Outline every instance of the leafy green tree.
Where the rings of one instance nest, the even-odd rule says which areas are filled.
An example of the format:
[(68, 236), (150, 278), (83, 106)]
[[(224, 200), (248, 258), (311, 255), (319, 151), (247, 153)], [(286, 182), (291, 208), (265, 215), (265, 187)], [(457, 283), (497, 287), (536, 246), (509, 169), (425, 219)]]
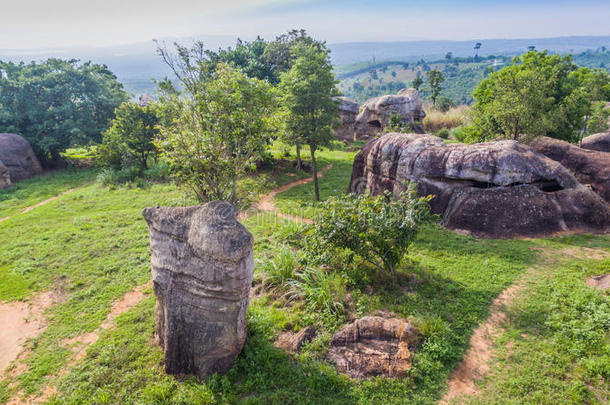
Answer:
[(298, 57), (290, 70), (282, 74), (280, 86), (283, 94), (283, 102), (285, 109), (285, 129), (287, 133), (292, 134), (294, 142), (301, 142), (309, 146), (311, 155), (316, 200), (320, 201), (317, 172), (317, 164), (315, 154), (320, 147), (328, 146), (333, 138), (332, 128), (338, 120), (338, 103), (332, 98), (337, 92), (335, 79), (329, 53), (324, 44), (315, 45), (299, 44), (295, 48), (295, 53)]
[(172, 174), (179, 184), (187, 186), (201, 202), (222, 200), (239, 203), (236, 187), (236, 181), (262, 157), (277, 128), (276, 112), (277, 100), (275, 89), (266, 81), (248, 77), (242, 71), (220, 61), (211, 77), (204, 81), (181, 97), (171, 95), (163, 100), (164, 117), (160, 126), (161, 135), (155, 143), (170, 166)]
[(442, 90), (442, 84), (445, 80), (443, 75), (441, 71), (435, 70), (430, 70), (427, 74), (427, 78), (428, 84), (430, 88), (430, 96), (432, 100), (434, 105), (436, 105), (436, 101)]
[(40, 63), (19, 64), (0, 62), (0, 71), (5, 73), (0, 75), (0, 132), (12, 132), (22, 135), (29, 141), (38, 157), (44, 165), (49, 166), (61, 160), (60, 154), (71, 144), (82, 144), (99, 143), (102, 138), (102, 133), (107, 129), (114, 114), (114, 109), (127, 99), (127, 95), (113, 73), (105, 66), (88, 62), (79, 64), (77, 60), (68, 60), (50, 59)]
[(419, 72), (417, 72), (416, 76), (413, 80), (411, 84), (412, 87), (419, 91), (424, 82)]
[(608, 75), (604, 72), (580, 68), (573, 63), (570, 56), (549, 55), (545, 52), (531, 51), (514, 59), (512, 64), (494, 73), (480, 83), (473, 94), (475, 103), (471, 111), (472, 125), (469, 130), (471, 140), (488, 140), (499, 136), (511, 139), (525, 141), (538, 136), (548, 136), (576, 143), (585, 124), (585, 117), (591, 113), (592, 99), (606, 100), (608, 96)]
[(319, 43), (307, 34), (306, 30), (292, 30), (279, 36), (273, 41), (268, 43), (263, 54), (263, 59), (273, 73), (269, 80), (272, 84), (279, 84), (281, 73), (288, 71), (295, 62), (297, 57), (294, 51), (295, 45), (302, 44), (320, 46)]
[(125, 102), (115, 110), (115, 117), (111, 127), (103, 134), (103, 142), (98, 151), (98, 158), (103, 165), (117, 169), (125, 168), (137, 164), (140, 169), (147, 169), (149, 157), (157, 155), (157, 149), (154, 144), (154, 140), (159, 136), (159, 130), (157, 126), (160, 122), (158, 108), (155, 104), (141, 106), (136, 103)]
[(338, 250), (349, 250), (373, 266), (386, 275), (394, 275), (405, 254), (422, 226), (435, 218), (430, 212), (428, 203), (432, 196), (418, 198), (415, 185), (409, 185), (406, 191), (396, 200), (392, 200), (389, 192), (379, 196), (372, 196), (367, 194), (356, 196), (351, 194), (340, 197), (334, 197), (324, 202), (323, 206), (315, 220), (315, 226), (311, 227), (306, 239), (306, 246), (313, 256), (324, 262), (335, 256)]

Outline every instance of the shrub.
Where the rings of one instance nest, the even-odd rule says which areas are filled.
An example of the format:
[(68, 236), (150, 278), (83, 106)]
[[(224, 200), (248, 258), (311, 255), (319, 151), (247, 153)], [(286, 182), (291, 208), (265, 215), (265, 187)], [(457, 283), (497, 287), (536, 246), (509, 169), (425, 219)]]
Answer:
[(443, 128), (438, 131), (437, 136), (443, 139), (448, 139), (449, 137), (449, 131), (447, 128)]
[(344, 310), (343, 301), (345, 293), (345, 287), (339, 275), (335, 274), (330, 274), (320, 269), (308, 268), (298, 274), (296, 278), (288, 282), (289, 285), (292, 289), (292, 298), (302, 298), (313, 310), (322, 312), (335, 317), (342, 314)]
[(418, 198), (414, 184), (409, 184), (398, 200), (391, 200), (389, 192), (379, 196), (363, 195), (348, 195), (330, 199), (323, 203), (315, 222), (307, 236), (307, 246), (311, 253), (319, 256), (321, 260), (327, 261), (339, 251), (348, 250), (374, 266), (384, 274), (394, 276), (397, 268), (422, 225), (432, 220), (428, 204), (431, 197)]

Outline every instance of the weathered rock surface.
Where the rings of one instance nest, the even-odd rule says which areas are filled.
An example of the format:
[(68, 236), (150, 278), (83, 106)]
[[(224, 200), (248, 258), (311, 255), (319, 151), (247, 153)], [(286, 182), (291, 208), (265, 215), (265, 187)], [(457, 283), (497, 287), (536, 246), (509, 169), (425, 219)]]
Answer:
[(455, 144), (447, 145), (438, 137), (427, 135), (391, 133), (368, 143), (355, 158), (350, 187), (350, 191), (357, 193), (368, 191), (376, 195), (388, 189), (396, 198), (405, 188), (404, 184), (409, 181), (417, 182), (419, 195), (436, 195), (431, 202), (432, 212), (442, 215), (442, 223), (450, 229), (463, 230), (478, 236), (497, 238), (507, 238), (519, 236), (541, 236), (563, 231), (607, 231), (610, 227), (610, 212), (608, 204), (597, 194), (577, 181), (570, 171), (555, 161), (536, 152), (532, 148), (513, 141), (498, 141), (471, 145)]
[(355, 126), (356, 118), (359, 112), (359, 106), (357, 102), (347, 97), (334, 97), (335, 100), (340, 101), (339, 108), (341, 127), (334, 129), (334, 134), (336, 139), (349, 142), (355, 140)]
[(610, 204), (610, 153), (583, 149), (564, 141), (546, 137), (542, 137), (535, 140), (532, 144), (534, 150), (558, 162), (563, 166), (572, 172), (579, 182), (583, 184), (590, 185), (592, 189)]
[(315, 337), (316, 331), (314, 327), (309, 326), (297, 332), (290, 332), (290, 331), (282, 333), (274, 343), (275, 347), (289, 353), (296, 353), (300, 351), (303, 344), (310, 341)]
[(420, 95), (416, 89), (411, 88), (401, 90), (397, 95), (386, 95), (368, 100), (362, 107), (362, 110), (356, 118), (355, 126), (357, 139), (369, 139), (384, 131), (389, 123), (389, 117), (393, 112), (399, 115), (406, 126), (410, 126), (415, 133), (424, 133), (422, 123), (425, 116)]
[(610, 133), (599, 133), (597, 134), (591, 135), (587, 137), (583, 138), (581, 145), (583, 149), (596, 150), (594, 151), (609, 152), (610, 154)]
[(145, 107), (156, 102), (155, 98), (152, 95), (144, 93), (146, 94), (139, 95), (138, 104), (141, 107)]
[(0, 160), (9, 171), (12, 183), (33, 177), (42, 173), (42, 168), (29, 143), (26, 139), (16, 134), (0, 133)]
[(12, 184), (10, 177), (10, 174), (8, 170), (0, 160), (0, 189), (4, 189), (10, 187)]
[(246, 314), (254, 267), (251, 234), (236, 220), (237, 210), (230, 204), (223, 202), (213, 202), (200, 207), (160, 208), (146, 208), (143, 214), (149, 226), (153, 287), (157, 298), (156, 317), (156, 329), (159, 342), (165, 351), (165, 371), (170, 374), (181, 374), (194, 373), (201, 378), (216, 372), (227, 372), (240, 352), (246, 339)]
[(397, 377), (405, 376), (407, 371), (412, 367), (412, 354), (422, 341), (423, 337), (415, 327), (402, 319), (373, 316), (364, 317), (344, 326), (334, 334), (327, 356), (328, 360), (335, 364), (337, 369), (353, 378), (367, 378), (376, 376)]

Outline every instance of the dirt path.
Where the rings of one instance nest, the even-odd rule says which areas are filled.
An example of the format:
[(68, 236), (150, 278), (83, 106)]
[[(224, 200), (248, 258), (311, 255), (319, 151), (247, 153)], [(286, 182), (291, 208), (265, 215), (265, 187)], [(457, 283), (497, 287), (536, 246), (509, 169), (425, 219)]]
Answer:
[(59, 379), (68, 373), (71, 368), (85, 357), (87, 348), (98, 340), (100, 335), (103, 331), (113, 327), (115, 318), (121, 314), (128, 311), (143, 300), (146, 296), (145, 289), (151, 286), (151, 282), (138, 286), (134, 289), (124, 294), (123, 297), (113, 303), (111, 310), (98, 329), (92, 332), (85, 333), (70, 339), (64, 339), (61, 345), (72, 350), (73, 356), (58, 375), (55, 376), (54, 382), (44, 388), (40, 396), (33, 398), (24, 398), (23, 392), (19, 392), (7, 402), (7, 405), (28, 404), (41, 404), (46, 402), (57, 392), (57, 388), (56, 384)]
[[(309, 183), (313, 181), (313, 176), (286, 184), (273, 190), (269, 193), (261, 197), (261, 199), (255, 204), (255, 208), (261, 211), (276, 213), (277, 216), (283, 219), (291, 220), (296, 222), (311, 223), (310, 219), (291, 215), (278, 212), (275, 202), (275, 197), (279, 194), (300, 185)], [(324, 173), (332, 168), (332, 163), (322, 168), (318, 173), (318, 179), (322, 178)]]
[(29, 302), (15, 302), (0, 304), (0, 373), (2, 373), (9, 364), (20, 354), (27, 339), (38, 336), (46, 327), (46, 321), (43, 314), (47, 309), (59, 301), (59, 296), (52, 292), (45, 292), (37, 295)]
[[(479, 380), (485, 376), (490, 370), (490, 363), (493, 358), (492, 346), (495, 338), (499, 336), (504, 330), (502, 325), (507, 319), (505, 308), (511, 305), (515, 296), (521, 292), (525, 285), (525, 281), (519, 281), (507, 288), (493, 301), (490, 310), (490, 314), (486, 321), (476, 328), (470, 340), (470, 347), (462, 361), (450, 376), (449, 387), (448, 391), (440, 402), (442, 404), (446, 404), (451, 400), (459, 396), (476, 394), (478, 390), (474, 382)], [(531, 268), (526, 273), (533, 272)]]
[[(73, 188), (59, 194), (53, 197), (49, 198), (31, 206), (29, 206), (23, 209), (19, 214), (24, 214), (29, 212), (36, 208), (47, 204), (58, 199), (59, 198), (65, 195), (76, 191), (82, 188), (83, 187), (79, 187), (77, 188)], [(0, 223), (1, 223), (13, 217), (10, 216), (6, 216), (8, 217), (0, 218)]]
[[(535, 267), (530, 267), (516, 282), (504, 290), (492, 303), (489, 316), (484, 323), (480, 324), (474, 332), (470, 340), (470, 347), (462, 361), (452, 373), (448, 385), (448, 390), (439, 404), (446, 404), (450, 401), (464, 395), (472, 395), (478, 393), (475, 382), (480, 380), (490, 372), (494, 356), (493, 349), (494, 340), (504, 332), (502, 324), (507, 321), (506, 309), (521, 292), (525, 288), (527, 280), (535, 276), (538, 271)], [(608, 257), (608, 252), (602, 249), (582, 247), (572, 247), (559, 250), (551, 250), (543, 248), (530, 248), (534, 251), (539, 252), (538, 261), (543, 262), (547, 265), (552, 264), (562, 257), (600, 260)], [(587, 278), (587, 284), (598, 289), (600, 284), (609, 283), (607, 276)]]

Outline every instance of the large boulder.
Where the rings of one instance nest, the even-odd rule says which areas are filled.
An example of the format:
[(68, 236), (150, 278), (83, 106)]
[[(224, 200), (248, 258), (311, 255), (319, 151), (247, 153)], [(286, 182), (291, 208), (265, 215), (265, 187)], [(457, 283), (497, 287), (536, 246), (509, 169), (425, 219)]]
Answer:
[(354, 140), (355, 136), (355, 126), (356, 118), (359, 112), (359, 106), (357, 102), (347, 97), (334, 97), (334, 99), (340, 102), (339, 106), (340, 122), (341, 126), (333, 130), (336, 139), (349, 142)]
[(357, 117), (355, 125), (357, 139), (369, 139), (384, 131), (388, 127), (390, 115), (394, 113), (398, 114), (405, 126), (410, 126), (415, 133), (424, 133), (422, 123), (425, 116), (420, 95), (416, 89), (410, 88), (401, 90), (397, 95), (386, 95), (368, 100), (362, 107), (361, 111)]
[(376, 195), (388, 189), (396, 198), (405, 188), (405, 183), (411, 181), (418, 183), (418, 194), (423, 195), (434, 195), (431, 205), (432, 212), (442, 215), (442, 222), (447, 228), (466, 231), (477, 236), (497, 238), (507, 238), (519, 236), (542, 236), (564, 231), (607, 231), (610, 227), (610, 212), (608, 204), (597, 194), (577, 181), (570, 171), (555, 161), (536, 152), (532, 148), (513, 141), (497, 141), (472, 145), (456, 144), (446, 144), (438, 137), (427, 135), (391, 133), (368, 143), (354, 159), (350, 191), (357, 193), (368, 191)]
[(230, 369), (236, 356), (240, 353), (246, 338), (246, 314), (254, 267), (251, 234), (236, 220), (237, 210), (230, 204), (223, 202), (213, 202), (200, 207), (160, 208), (146, 208), (143, 214), (149, 226), (153, 286), (157, 299), (156, 316), (156, 330), (159, 343), (165, 350), (165, 371), (171, 375), (193, 373), (202, 378), (216, 372), (225, 373)]
[(385, 318), (377, 316), (368, 316), (344, 326), (333, 335), (331, 346), (327, 354), (327, 359), (334, 364), (337, 369), (353, 378), (366, 378), (378, 376), (395, 377), (404, 377), (412, 367), (412, 354), (419, 346), (423, 337), (415, 327), (402, 319), (394, 318)]
[(610, 204), (610, 152), (602, 152), (595, 150), (588, 150), (580, 148), (567, 142), (547, 137), (541, 137), (532, 142), (532, 147), (538, 152), (558, 162), (571, 171), (580, 183), (588, 185), (597, 193)]
[(583, 138), (581, 145), (583, 149), (596, 150), (594, 151), (610, 152), (610, 133), (600, 133), (592, 135), (587, 137)]
[(12, 183), (25, 179), (31, 178), (42, 173), (42, 168), (29, 143), (26, 139), (16, 134), (4, 133), (0, 133), (0, 160), (8, 170), (10, 174)]
[(9, 171), (8, 170), (0, 160), (0, 189), (4, 189), (10, 187), (12, 184)]

